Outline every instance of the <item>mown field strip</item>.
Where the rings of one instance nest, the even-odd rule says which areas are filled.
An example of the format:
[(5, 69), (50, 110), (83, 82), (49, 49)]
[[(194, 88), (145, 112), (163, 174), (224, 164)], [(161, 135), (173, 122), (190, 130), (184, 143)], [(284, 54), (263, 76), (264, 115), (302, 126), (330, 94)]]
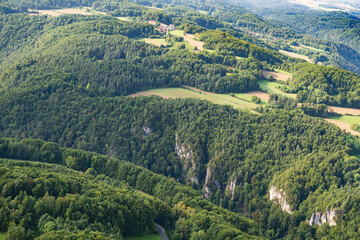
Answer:
[(314, 63), (313, 60), (312, 60), (308, 57), (307, 56), (295, 53), (283, 50), (279, 50), (280, 53), (287, 56), (299, 59), (302, 59), (310, 63)]
[(229, 94), (218, 94), (206, 92), (192, 87), (186, 87), (189, 89), (181, 88), (163, 88), (153, 89), (145, 91), (140, 92), (130, 95), (132, 97), (140, 96), (141, 95), (145, 96), (154, 95), (160, 96), (164, 98), (194, 98), (208, 101), (217, 104), (226, 105), (230, 105), (238, 109), (250, 109), (258, 107), (256, 104), (234, 97)]
[[(346, 114), (350, 114), (355, 116), (359, 116), (360, 114), (360, 109), (351, 108), (337, 107), (332, 106), (328, 106), (329, 113), (330, 112), (334, 112), (336, 113), (345, 115)], [(359, 123), (360, 125), (360, 122)]]

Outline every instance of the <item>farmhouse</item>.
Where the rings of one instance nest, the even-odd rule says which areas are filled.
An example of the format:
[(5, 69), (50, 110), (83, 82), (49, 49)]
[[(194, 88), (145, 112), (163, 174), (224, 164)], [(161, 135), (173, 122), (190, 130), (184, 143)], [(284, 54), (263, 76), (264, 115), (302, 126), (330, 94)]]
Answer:
[(161, 34), (166, 33), (169, 31), (175, 30), (175, 26), (171, 24), (169, 25), (165, 25), (167, 24), (160, 23), (159, 30), (159, 31)]
[(154, 20), (150, 20), (149, 23), (151, 25), (156, 26), (157, 22)]

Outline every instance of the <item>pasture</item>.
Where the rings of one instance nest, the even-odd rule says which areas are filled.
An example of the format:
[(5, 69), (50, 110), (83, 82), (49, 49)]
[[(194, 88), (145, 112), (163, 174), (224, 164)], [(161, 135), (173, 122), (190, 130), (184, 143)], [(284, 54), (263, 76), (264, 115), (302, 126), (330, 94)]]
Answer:
[(295, 53), (283, 50), (279, 50), (280, 53), (287, 56), (295, 58), (302, 59), (310, 63), (314, 63), (313, 60), (312, 60), (308, 57), (307, 56)]
[(295, 99), (296, 98), (296, 94), (285, 93), (279, 89), (281, 87), (285, 85), (278, 83), (264, 80), (260, 80), (262, 81), (259, 81), (259, 85), (261, 90), (268, 93), (271, 93), (284, 95), (291, 98)]
[(217, 104), (226, 105), (230, 105), (237, 109), (250, 109), (255, 108), (258, 106), (251, 102), (231, 96), (230, 94), (218, 94), (202, 91), (195, 88), (189, 88), (188, 89), (182, 88), (163, 88), (153, 89), (146, 91), (140, 92), (130, 95), (130, 96), (134, 97), (142, 95), (144, 96), (155, 95), (160, 96), (164, 98), (194, 98), (202, 100), (206, 100), (213, 103)]
[(154, 235), (149, 235), (141, 237), (129, 238), (125, 239), (128, 240), (162, 240), (162, 238), (160, 236), (156, 235), (152, 234)]
[(6, 236), (6, 234), (2, 232), (0, 232), (0, 240), (4, 240)]
[(333, 116), (328, 118), (339, 121), (350, 124), (350, 125), (355, 124), (359, 124), (360, 122), (360, 116), (353, 116), (344, 115), (340, 116)]
[(180, 30), (173, 30), (175, 31), (170, 31), (170, 35), (171, 34), (175, 36), (180, 36), (184, 38), (184, 42), (189, 42), (187, 43), (191, 44), (192, 48), (197, 47), (198, 50), (204, 50), (204, 43), (200, 41), (196, 40), (196, 39), (195, 35), (191, 34), (184, 34), (184, 31)]
[(123, 21), (130, 21), (130, 19), (126, 17), (116, 17), (118, 20)]

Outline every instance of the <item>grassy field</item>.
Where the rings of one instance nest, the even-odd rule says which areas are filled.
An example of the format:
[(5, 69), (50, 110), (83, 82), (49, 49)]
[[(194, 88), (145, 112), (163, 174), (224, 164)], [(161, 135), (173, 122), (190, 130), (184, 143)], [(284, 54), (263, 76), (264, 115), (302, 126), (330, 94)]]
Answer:
[(288, 97), (294, 98), (295, 100), (296, 94), (293, 94), (285, 93), (279, 89), (278, 88), (285, 85), (280, 84), (280, 83), (263, 80), (262, 80), (258, 82), (261, 90), (268, 93), (272, 93), (284, 95)]
[(190, 34), (185, 34), (184, 36), (184, 31), (180, 30), (172, 30), (174, 31), (170, 31), (170, 35), (171, 34), (175, 36), (180, 36), (184, 38), (184, 43), (189, 44), (191, 47), (191, 49), (194, 49), (195, 45), (198, 49), (199, 50), (204, 50), (203, 46), (204, 44), (203, 42), (196, 40), (195, 36)]
[(280, 69), (275, 69), (275, 72), (284, 74), (291, 75), (291, 73)]
[(0, 233), (0, 240), (4, 240), (6, 236), (6, 234), (1, 232)]
[(94, 15), (107, 15), (107, 13), (98, 11), (95, 10), (90, 7), (79, 7), (78, 9), (81, 11), (93, 14)]
[(303, 47), (311, 50), (321, 52), (325, 52), (323, 50), (308, 46), (304, 45), (300, 45)]
[(122, 21), (130, 21), (130, 19), (126, 17), (118, 17), (116, 18)]
[(234, 97), (229, 94), (218, 94), (201, 91), (195, 89), (191, 90), (183, 88), (161, 88), (157, 89), (153, 89), (146, 91), (134, 95), (132, 96), (145, 95), (156, 95), (161, 96), (165, 98), (194, 98), (208, 101), (217, 104), (226, 105), (230, 105), (238, 109), (249, 109), (256, 108), (257, 105), (253, 103)]
[(210, 13), (207, 11), (199, 10), (197, 11), (203, 14), (208, 15)]
[(313, 63), (313, 60), (312, 60), (307, 56), (291, 52), (283, 50), (279, 50), (280, 53), (287, 56), (295, 58), (302, 59), (310, 63)]
[[(247, 101), (251, 102), (253, 96), (243, 93), (242, 93), (235, 94), (236, 97), (244, 100)], [(267, 101), (263, 100), (261, 100), (261, 105), (267, 105), (268, 103)]]
[(128, 238), (125, 240), (161, 240), (161, 237), (157, 235), (147, 235), (147, 236), (132, 238)]
[(149, 44), (153, 44), (154, 45), (159, 46), (163, 45), (166, 46), (169, 44), (164, 40), (166, 39), (153, 38), (155, 39), (151, 38), (142, 38), (138, 40), (143, 41), (144, 41)]
[(170, 34), (174, 36), (184, 36), (184, 31), (180, 30), (172, 30), (174, 31), (170, 31)]
[(185, 41), (181, 42), (174, 42), (172, 47), (169, 49), (178, 49), (180, 45), (185, 44), (185, 49), (192, 50), (194, 50), (194, 48), (189, 42)]
[(360, 116), (353, 116), (341, 115), (343, 116), (328, 117), (331, 119), (336, 120), (347, 123), (352, 125), (353, 124), (359, 124), (360, 122)]

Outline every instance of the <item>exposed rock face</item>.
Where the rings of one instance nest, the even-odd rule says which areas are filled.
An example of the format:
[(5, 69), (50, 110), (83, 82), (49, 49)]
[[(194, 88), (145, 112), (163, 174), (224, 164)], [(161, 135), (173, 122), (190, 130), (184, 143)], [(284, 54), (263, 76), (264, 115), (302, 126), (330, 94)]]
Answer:
[(206, 176), (205, 178), (205, 182), (203, 190), (203, 198), (208, 198), (210, 196), (211, 192), (210, 188), (207, 186), (210, 184), (214, 184), (218, 190), (219, 189), (222, 188), (222, 187), (218, 180), (213, 177), (213, 173), (216, 171), (213, 169), (212, 170), (210, 166), (207, 166)]
[(230, 181), (226, 187), (226, 191), (231, 193), (232, 198), (234, 198), (235, 190), (235, 189), (237, 185), (238, 176), (237, 178), (237, 176), (235, 177)]
[(183, 168), (184, 170), (188, 170), (188, 176), (190, 180), (196, 184), (200, 184), (199, 183), (198, 177), (194, 176), (194, 171), (196, 170), (197, 166), (193, 156), (193, 152), (188, 144), (183, 143), (183, 144), (179, 142), (178, 135), (176, 132), (175, 138), (176, 142), (175, 143), (175, 152), (179, 158), (184, 159)]
[(336, 216), (340, 211), (335, 209), (332, 210), (329, 210), (325, 212), (319, 212), (313, 213), (310, 219), (310, 220), (307, 221), (309, 225), (318, 224), (316, 225), (320, 226), (325, 223), (327, 223), (331, 226), (337, 225), (335, 220)]
[(152, 134), (151, 133), (151, 129), (147, 127), (143, 126), (143, 129), (146, 135)]
[(286, 195), (285, 191), (281, 189), (277, 189), (276, 187), (272, 186), (269, 191), (269, 199), (274, 201), (278, 204), (279, 204), (281, 208), (284, 212), (289, 212), (287, 213), (292, 214), (292, 211), (290, 206), (287, 201), (286, 196)]
[(210, 191), (209, 187), (206, 185), (209, 183), (211, 176), (211, 169), (209, 165), (207, 168), (205, 182), (204, 187), (204, 191), (203, 196), (204, 198), (208, 198), (209, 197), (211, 192)]

